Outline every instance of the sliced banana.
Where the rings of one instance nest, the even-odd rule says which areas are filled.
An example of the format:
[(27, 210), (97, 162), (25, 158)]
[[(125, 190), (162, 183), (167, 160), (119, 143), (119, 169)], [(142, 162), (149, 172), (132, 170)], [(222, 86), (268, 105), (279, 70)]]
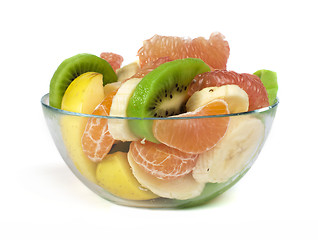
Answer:
[(195, 181), (191, 174), (185, 175), (185, 176), (170, 180), (164, 180), (157, 178), (146, 172), (140, 167), (138, 165), (133, 158), (132, 154), (129, 151), (128, 156), (128, 160), (131, 167), (134, 175), (140, 184), (154, 193), (159, 196), (172, 199), (176, 199), (183, 200), (192, 198), (200, 195), (204, 188), (205, 184), (201, 183)]
[(121, 85), (121, 82), (112, 82), (114, 83), (109, 83), (107, 84), (103, 87), (104, 91), (104, 95), (106, 96), (111, 92), (118, 89)]
[(211, 182), (214, 183), (218, 183), (225, 182), (240, 172), (251, 164), (255, 158), (255, 155), (259, 149), (264, 137), (264, 125), (260, 119), (248, 116), (235, 116), (231, 117), (228, 129), (222, 140), (212, 149), (199, 155), (196, 165), (192, 173), (195, 180), (201, 183)]
[(138, 60), (136, 61), (131, 63), (122, 67), (122, 68), (117, 69), (116, 73), (118, 78), (119, 83), (120, 82), (127, 79), (131, 77), (135, 74), (140, 70), (139, 62)]
[[(141, 78), (132, 78), (122, 84), (118, 90), (112, 101), (112, 104), (110, 110), (110, 116), (127, 117), (126, 112), (129, 100), (133, 93), (138, 83), (140, 82)], [(122, 119), (108, 119), (108, 130), (115, 140), (128, 141), (135, 141), (140, 139), (134, 135), (130, 129), (128, 125), (128, 120)]]
[(230, 113), (234, 113), (243, 112), (247, 111), (249, 106), (249, 99), (247, 93), (237, 85), (225, 85), (218, 87), (208, 87), (196, 92), (191, 96), (187, 102), (186, 107), (187, 111), (193, 111), (198, 108), (216, 99), (221, 99), (225, 100), (228, 104), (229, 109)]

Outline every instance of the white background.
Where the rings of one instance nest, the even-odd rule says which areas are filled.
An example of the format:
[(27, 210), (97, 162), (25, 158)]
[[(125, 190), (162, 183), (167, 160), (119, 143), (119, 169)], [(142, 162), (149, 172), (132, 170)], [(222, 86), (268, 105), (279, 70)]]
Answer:
[[(0, 239), (119, 239), (123, 237), (135, 239), (196, 239), (200, 237), (207, 239), (232, 239), (236, 238), (253, 239), (317, 239), (318, 191), (317, 91), (318, 87), (317, 67), (317, 25), (318, 19), (315, 1), (185, 1), (80, 1), (1, 1), (0, 8), (1, 35), (0, 40), (1, 78), (0, 99), (1, 113), (0, 216)], [(231, 50), (228, 69), (240, 72), (253, 72), (262, 68), (274, 70), (278, 73), (280, 103), (271, 133), (257, 161), (248, 174), (233, 188), (207, 205), (187, 210), (155, 210), (121, 207), (100, 198), (80, 183), (65, 165), (53, 143), (43, 117), (40, 102), (41, 96), (48, 92), (50, 80), (56, 68), (64, 59), (76, 54), (86, 52), (98, 55), (103, 51), (110, 51), (123, 55), (126, 63), (135, 60), (137, 51), (142, 46), (142, 41), (156, 34), (197, 37), (202, 36), (207, 37), (216, 30), (224, 34), (229, 42)]]

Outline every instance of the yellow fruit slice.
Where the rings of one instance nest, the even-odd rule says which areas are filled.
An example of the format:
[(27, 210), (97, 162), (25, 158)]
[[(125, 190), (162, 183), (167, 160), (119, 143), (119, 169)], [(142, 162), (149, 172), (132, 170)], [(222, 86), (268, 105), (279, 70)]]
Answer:
[(98, 184), (106, 190), (116, 196), (127, 199), (134, 200), (147, 200), (159, 197), (150, 191), (142, 187), (136, 179), (132, 173), (127, 157), (127, 153), (118, 152), (111, 154), (107, 155), (103, 161), (98, 164), (96, 171), (96, 176)]
[[(104, 95), (102, 75), (98, 73), (89, 72), (81, 75), (72, 82), (67, 89), (63, 97), (62, 102), (61, 109), (69, 111), (87, 114), (91, 114), (98, 104), (104, 99)], [(64, 115), (61, 119), (61, 129), (66, 149), (75, 166), (84, 177), (93, 182), (96, 183), (96, 163), (92, 162), (83, 152), (82, 147), (81, 140), (88, 118), (79, 116), (68, 115)]]
[(66, 90), (62, 100), (61, 108), (63, 110), (81, 113), (87, 114), (91, 114), (98, 104), (103, 100), (104, 96), (103, 82), (103, 78), (102, 74), (97, 73), (93, 72), (88, 72), (83, 74), (78, 77), (73, 81), (71, 83)]

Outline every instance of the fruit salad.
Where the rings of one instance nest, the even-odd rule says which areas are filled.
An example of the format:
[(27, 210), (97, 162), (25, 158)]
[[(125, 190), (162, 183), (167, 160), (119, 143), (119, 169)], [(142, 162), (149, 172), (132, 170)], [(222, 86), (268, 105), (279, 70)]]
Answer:
[(276, 73), (269, 70), (260, 70), (252, 74), (226, 70), (230, 51), (229, 45), (222, 34), (213, 32), (208, 40), (201, 37), (193, 39), (155, 35), (151, 39), (144, 41), (142, 46), (137, 52), (137, 61), (122, 66), (124, 58), (116, 53), (104, 52), (97, 56), (90, 54), (78, 54), (63, 61), (55, 72), (50, 83), (49, 103), (51, 107), (65, 111), (81, 114), (85, 117), (75, 119), (70, 115), (65, 115), (60, 122), (63, 140), (69, 155), (78, 171), (88, 180), (114, 196), (122, 199), (140, 201), (158, 199), (184, 200), (197, 198), (208, 192), (210, 187), (228, 186), (245, 173), (259, 152), (267, 133), (264, 121), (260, 116), (249, 114), (275, 104), (278, 87)]

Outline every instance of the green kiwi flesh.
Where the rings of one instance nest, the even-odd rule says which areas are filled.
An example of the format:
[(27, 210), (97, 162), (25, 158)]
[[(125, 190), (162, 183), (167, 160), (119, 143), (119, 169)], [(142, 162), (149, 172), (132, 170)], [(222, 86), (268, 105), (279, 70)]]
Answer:
[(73, 80), (82, 74), (86, 72), (97, 72), (103, 75), (103, 85), (113, 82), (117, 81), (117, 77), (110, 64), (105, 60), (94, 55), (84, 53), (76, 55), (65, 60), (61, 63), (55, 72), (52, 78), (50, 83), (49, 102), (50, 106), (61, 109), (61, 105), (62, 99), (67, 88)]
[[(127, 109), (127, 117), (147, 118), (166, 117), (184, 112), (187, 95), (188, 86), (195, 76), (202, 73), (210, 71), (210, 67), (200, 59), (192, 58), (185, 59), (180, 59), (165, 63), (156, 68), (144, 77), (137, 86), (132, 96), (129, 101)], [(129, 120), (129, 126), (135, 135), (153, 142), (158, 143), (152, 132), (152, 120)]]
[(269, 102), (270, 105), (274, 104), (277, 94), (278, 89), (277, 76), (276, 72), (275, 72), (268, 70), (263, 69), (255, 72), (254, 75), (258, 76), (261, 80), (265, 87), (268, 94)]

